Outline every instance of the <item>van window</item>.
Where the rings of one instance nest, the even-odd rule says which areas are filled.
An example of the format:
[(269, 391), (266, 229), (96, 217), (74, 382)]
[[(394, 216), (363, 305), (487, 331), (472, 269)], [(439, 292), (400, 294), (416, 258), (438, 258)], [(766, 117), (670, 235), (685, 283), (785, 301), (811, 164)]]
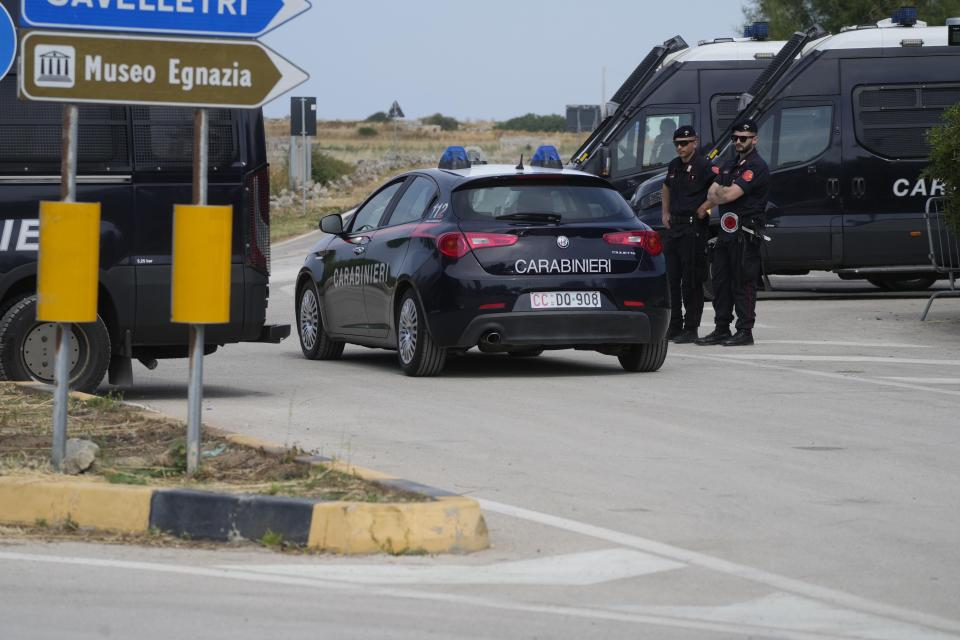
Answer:
[(640, 138), (640, 121), (639, 117), (631, 121), (618, 138), (615, 145), (615, 150), (612, 172), (614, 176), (619, 176), (633, 172), (639, 168)]
[[(136, 169), (143, 171), (174, 169), (192, 169), (193, 127), (194, 110), (189, 108), (158, 106), (133, 106), (132, 111)], [(209, 164), (211, 168), (228, 166), (239, 160), (238, 142), (231, 112), (226, 109), (209, 109), (209, 127), (208, 144)]]
[(733, 123), (739, 113), (739, 105), (740, 99), (738, 94), (721, 94), (713, 96), (711, 100), (711, 109), (713, 132), (713, 138), (716, 144), (723, 144), (723, 142), (716, 139), (726, 131), (727, 127)]
[(688, 113), (652, 115), (646, 116), (643, 162), (644, 168), (668, 164), (676, 155), (673, 140), (673, 134), (679, 126), (692, 124), (692, 116)]
[(862, 147), (880, 156), (889, 158), (924, 159), (929, 156), (929, 145), (927, 139), (927, 131), (940, 123), (944, 109), (960, 101), (960, 84), (943, 84), (911, 85), (866, 85), (855, 88), (853, 95), (856, 137)]
[(814, 159), (826, 150), (830, 142), (833, 114), (833, 108), (828, 105), (782, 109), (780, 116), (780, 129), (778, 140), (777, 168), (806, 163)]
[[(21, 174), (40, 173), (59, 174), (60, 170), (63, 105), (55, 103), (21, 101), (17, 97), (16, 76), (10, 75), (0, 83), (0, 168), (16, 171)], [(79, 106), (78, 147), (78, 170), (85, 173), (107, 171), (130, 171), (129, 143), (126, 108), (122, 106), (96, 105)]]

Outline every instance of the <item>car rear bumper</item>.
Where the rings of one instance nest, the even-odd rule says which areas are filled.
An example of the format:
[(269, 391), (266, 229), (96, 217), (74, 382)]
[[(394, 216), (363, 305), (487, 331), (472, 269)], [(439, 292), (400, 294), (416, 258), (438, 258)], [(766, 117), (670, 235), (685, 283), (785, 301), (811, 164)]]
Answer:
[(670, 309), (654, 308), (640, 312), (622, 311), (541, 311), (501, 313), (480, 315), (471, 320), (454, 344), (445, 346), (468, 348), (475, 346), (491, 334), (496, 334), (496, 342), (502, 347), (560, 346), (642, 344), (657, 342), (664, 338), (668, 329)]

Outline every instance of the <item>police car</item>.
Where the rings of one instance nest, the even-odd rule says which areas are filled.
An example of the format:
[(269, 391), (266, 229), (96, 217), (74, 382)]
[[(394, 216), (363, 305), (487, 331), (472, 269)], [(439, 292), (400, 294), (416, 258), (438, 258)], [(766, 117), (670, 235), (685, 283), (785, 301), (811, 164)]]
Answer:
[(658, 234), (637, 219), (625, 199), (605, 180), (582, 172), (564, 169), (555, 148), (540, 147), (529, 165), (472, 165), (463, 147), (447, 148), (437, 169), (412, 171), (392, 179), (368, 197), (346, 224), (338, 214), (322, 218), (320, 228), (327, 234), (310, 250), (297, 281), (295, 309), (302, 352), (308, 359), (329, 360), (341, 358), (345, 343), (397, 350), (400, 367), (408, 376), (434, 376), (442, 371), (447, 355), (478, 347), (481, 351), (533, 357), (549, 349), (588, 349), (618, 357), (624, 370), (653, 371), (661, 367), (667, 352), (666, 332), (670, 313), (662, 247)]

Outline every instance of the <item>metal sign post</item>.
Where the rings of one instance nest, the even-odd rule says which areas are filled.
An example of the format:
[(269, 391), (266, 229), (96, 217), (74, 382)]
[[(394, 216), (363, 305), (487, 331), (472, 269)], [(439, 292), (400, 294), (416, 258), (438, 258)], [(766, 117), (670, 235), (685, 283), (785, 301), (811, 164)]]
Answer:
[(306, 108), (307, 98), (300, 98), (301, 122), (300, 136), (303, 153), (302, 186), (302, 210), (304, 217), (306, 214), (306, 201), (307, 183), (309, 178), (310, 162), (309, 156), (310, 152), (307, 144), (306, 131)]
[[(189, 375), (188, 398), (187, 461), (187, 475), (194, 475), (199, 468), (200, 454), (203, 388), (203, 363), (205, 328), (203, 324), (189, 324)], [(202, 206), (207, 205), (208, 193), (208, 138), (209, 116), (207, 109), (198, 109), (195, 113), (194, 121), (193, 162), (193, 200), (195, 205)]]
[[(69, 344), (72, 333), (71, 324), (58, 321), (55, 326), (55, 345), (56, 349), (54, 377), (55, 385), (53, 418), (52, 463), (53, 469), (60, 472), (65, 453), (66, 445), (69, 380)], [(76, 202), (77, 144), (79, 111), (76, 105), (64, 105), (63, 110), (61, 176), (61, 201), (70, 203)]]

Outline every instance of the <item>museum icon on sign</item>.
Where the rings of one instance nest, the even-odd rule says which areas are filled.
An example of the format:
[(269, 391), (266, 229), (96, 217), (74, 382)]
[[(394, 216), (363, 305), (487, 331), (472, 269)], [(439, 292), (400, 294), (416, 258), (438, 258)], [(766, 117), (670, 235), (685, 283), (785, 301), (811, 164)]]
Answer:
[(38, 45), (34, 51), (34, 82), (37, 87), (71, 88), (75, 85), (76, 63), (76, 53), (74, 47), (62, 45)]

